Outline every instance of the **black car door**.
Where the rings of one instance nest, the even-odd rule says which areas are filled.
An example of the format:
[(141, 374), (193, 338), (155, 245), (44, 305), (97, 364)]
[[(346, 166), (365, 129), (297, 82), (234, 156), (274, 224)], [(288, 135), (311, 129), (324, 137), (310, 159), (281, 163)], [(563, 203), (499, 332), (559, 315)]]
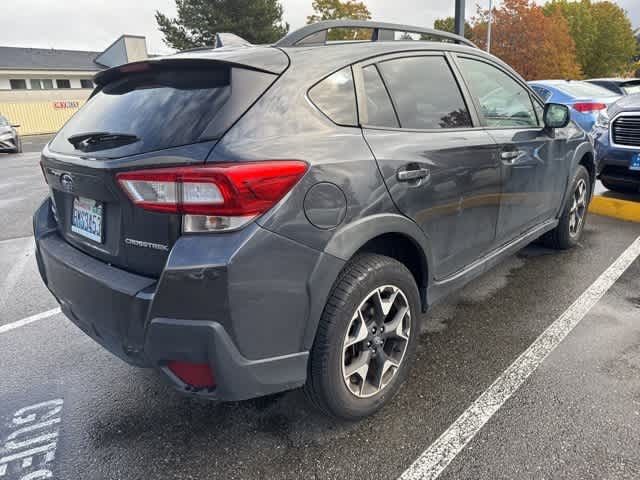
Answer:
[(501, 169), (495, 141), (479, 124), (474, 110), (469, 108), (469, 99), (460, 87), (444, 52), (404, 54), (370, 60), (354, 68), (358, 85), (360, 119), (365, 137), (373, 152), (390, 193), (398, 209), (417, 223), (429, 238), (434, 264), (429, 266), (438, 280), (460, 270), (494, 247), (501, 186)]
[(487, 131), (499, 145), (503, 185), (497, 231), (498, 243), (506, 243), (538, 225), (555, 217), (562, 199), (572, 159), (565, 157), (565, 149), (556, 148), (552, 131), (544, 128), (542, 118), (543, 108), (520, 80), (490, 60), (467, 55), (456, 55), (456, 62), (472, 95)]

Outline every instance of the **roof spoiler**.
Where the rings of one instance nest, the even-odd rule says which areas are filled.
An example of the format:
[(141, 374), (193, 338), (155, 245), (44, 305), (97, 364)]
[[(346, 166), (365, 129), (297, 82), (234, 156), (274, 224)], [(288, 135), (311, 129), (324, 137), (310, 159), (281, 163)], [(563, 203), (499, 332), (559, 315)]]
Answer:
[(349, 28), (372, 29), (372, 34), (371, 41), (392, 41), (395, 39), (394, 32), (401, 32), (421, 34), (442, 41), (452, 42), (472, 47), (477, 48), (475, 44), (462, 36), (451, 33), (438, 30), (406, 25), (389, 23), (355, 20), (335, 20), (331, 21), (323, 21), (308, 25), (287, 35), (275, 44), (276, 47), (291, 47), (302, 46), (323, 45), (327, 44), (329, 30), (337, 28)]

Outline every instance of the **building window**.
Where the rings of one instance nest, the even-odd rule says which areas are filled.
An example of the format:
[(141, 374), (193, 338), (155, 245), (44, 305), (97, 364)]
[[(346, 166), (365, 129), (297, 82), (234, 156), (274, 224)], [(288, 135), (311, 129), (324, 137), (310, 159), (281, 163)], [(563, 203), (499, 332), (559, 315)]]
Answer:
[(51, 79), (43, 79), (41, 80), (43, 89), (53, 89), (53, 80)]
[(67, 89), (71, 88), (70, 80), (66, 79), (57, 79), (56, 82), (57, 88), (60, 89)]
[(11, 89), (16, 90), (20, 90), (27, 89), (26, 79), (10, 79), (10, 85)]
[(93, 89), (94, 87), (93, 81), (90, 79), (81, 79), (80, 81), (81, 85), (81, 88), (88, 89)]
[(37, 79), (31, 79), (30, 82), (30, 88), (33, 90), (38, 90), (42, 89), (42, 85), (41, 80)]

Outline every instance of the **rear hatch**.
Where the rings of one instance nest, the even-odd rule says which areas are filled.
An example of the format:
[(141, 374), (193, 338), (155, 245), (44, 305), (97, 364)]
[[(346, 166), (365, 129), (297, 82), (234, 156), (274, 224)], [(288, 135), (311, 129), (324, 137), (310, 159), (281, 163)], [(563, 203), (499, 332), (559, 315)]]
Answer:
[(171, 248), (181, 233), (181, 216), (177, 214), (153, 212), (135, 206), (117, 183), (116, 174), (127, 171), (168, 166), (180, 166), (204, 163), (213, 146), (250, 106), (261, 96), (286, 68), (288, 63), (286, 56), (276, 48), (254, 48), (234, 49), (178, 55), (161, 59), (130, 64), (100, 73), (96, 78), (97, 88), (88, 101), (45, 148), (42, 155), (42, 170), (50, 187), (54, 211), (60, 234), (73, 246), (108, 263), (135, 273), (156, 277), (161, 273)]

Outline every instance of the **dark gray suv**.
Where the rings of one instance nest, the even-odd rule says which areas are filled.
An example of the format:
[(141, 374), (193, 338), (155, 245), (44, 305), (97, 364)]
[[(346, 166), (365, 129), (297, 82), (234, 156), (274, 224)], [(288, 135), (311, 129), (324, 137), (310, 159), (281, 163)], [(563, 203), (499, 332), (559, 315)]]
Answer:
[[(40, 274), (68, 317), (90, 337), (130, 364), (157, 368), (179, 391), (216, 400), (240, 400), (304, 386), (312, 401), (328, 414), (352, 420), (371, 414), (393, 397), (407, 376), (419, 336), (421, 315), (434, 303), (540, 236), (551, 247), (570, 248), (580, 240), (594, 179), (593, 150), (583, 130), (570, 122), (567, 107), (543, 103), (511, 68), (458, 36), (421, 28), (379, 23), (345, 21), (314, 24), (292, 33), (273, 46), (251, 46), (230, 35), (222, 36), (222, 48), (198, 50), (126, 65), (98, 73), (93, 96), (42, 152), (42, 168), (52, 193), (33, 216)], [(372, 35), (368, 42), (327, 41), (336, 31), (357, 29)]]

